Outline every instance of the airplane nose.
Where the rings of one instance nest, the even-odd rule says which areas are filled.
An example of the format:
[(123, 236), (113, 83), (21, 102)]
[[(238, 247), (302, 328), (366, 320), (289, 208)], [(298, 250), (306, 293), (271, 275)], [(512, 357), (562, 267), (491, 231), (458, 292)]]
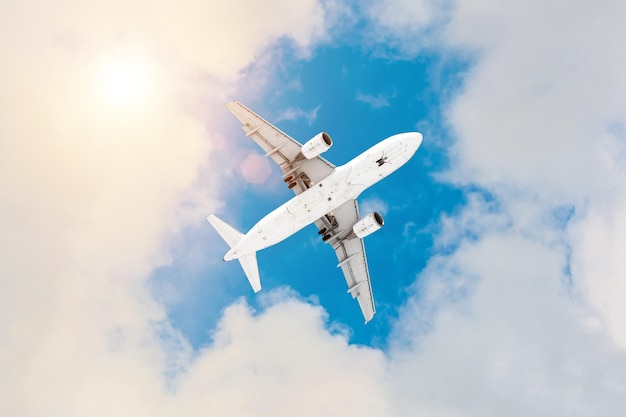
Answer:
[(401, 136), (400, 140), (401, 142), (411, 154), (411, 155), (415, 153), (420, 146), (423, 140), (423, 135), (418, 132), (408, 132), (398, 135)]

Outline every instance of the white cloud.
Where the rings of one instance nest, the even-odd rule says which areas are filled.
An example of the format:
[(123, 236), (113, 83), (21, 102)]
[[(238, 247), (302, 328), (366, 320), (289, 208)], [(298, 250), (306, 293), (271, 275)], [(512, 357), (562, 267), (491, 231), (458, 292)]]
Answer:
[[(383, 0), (372, 4), (367, 11), (375, 29), (367, 33), (375, 43), (385, 45), (386, 48), (396, 48), (398, 53), (412, 55), (419, 52), (425, 48), (440, 48), (441, 36), (441, 30), (454, 9), (455, 4), (451, 1), (415, 0)], [(384, 49), (378, 52), (385, 53)]]
[(374, 96), (370, 94), (358, 93), (355, 100), (368, 104), (371, 108), (376, 109), (390, 106), (388, 99), (392, 98), (383, 94), (382, 93)]
[[(516, 223), (520, 233), (532, 234), (538, 239), (544, 239), (543, 233), (552, 233), (543, 220), (560, 205), (571, 204), (577, 208), (573, 223), (576, 233), (562, 236), (571, 247), (575, 285), (588, 290), (584, 292), (605, 315), (612, 333), (626, 347), (626, 329), (621, 325), (622, 309), (614, 298), (626, 298), (626, 290), (616, 282), (615, 273), (623, 269), (623, 262), (617, 255), (617, 242), (623, 242), (626, 231), (620, 226), (626, 189), (623, 185), (625, 140), (614, 127), (626, 124), (624, 89), (626, 61), (618, 51), (621, 47), (616, 42), (615, 19), (626, 11), (620, 2), (611, 2), (602, 7), (589, 7), (584, 1), (569, 5), (566, 19), (558, 3), (548, 3), (538, 9), (526, 3), (512, 10), (493, 7), (470, 8), (460, 5), (449, 31), (451, 41), (480, 51), (480, 58), (467, 76), (463, 93), (457, 97), (448, 115), (458, 139), (452, 154), (456, 162), (452, 178), (457, 181), (478, 183), (494, 191)], [(599, 293), (616, 295), (601, 303)], [(613, 266), (610, 270), (596, 268), (601, 264)], [(601, 253), (593, 248), (604, 246), (607, 252)]]
[[(626, 238), (624, 211), (626, 189), (623, 184), (626, 146), (622, 128), (626, 123), (624, 88), (626, 65), (618, 40), (626, 35), (618, 22), (626, 9), (619, 1), (604, 2), (602, 7), (584, 2), (526, 2), (513, 5), (487, 1), (454, 3), (454, 8), (423, 9), (429, 2), (384, 4), (385, 9), (373, 18), (387, 38), (407, 55), (433, 46), (433, 38), (447, 48), (443, 53), (460, 52), (472, 60), (463, 80), (463, 88), (444, 110), (456, 141), (450, 150), (451, 166), (446, 179), (456, 184), (487, 189), (494, 202), (489, 204), (471, 199), (465, 211), (441, 218), (442, 233), (436, 240), (444, 247), (460, 246), (448, 256), (434, 257), (418, 280), (416, 294), (400, 317), (396, 336), (408, 344), (397, 348), (401, 359), (392, 363), (400, 377), (399, 389), (412, 383), (402, 396), (399, 408), (405, 414), (425, 412), (431, 415), (593, 415), (619, 415), (624, 408), (626, 328), (623, 323), (626, 289), (622, 283), (626, 264), (621, 254)], [(555, 219), (562, 207), (572, 207), (572, 219)], [(422, 385), (412, 375), (429, 375), (430, 380)]]
[(563, 287), (563, 247), (553, 247), (518, 237), (514, 231), (500, 233), (488, 233), (475, 242), (466, 242), (452, 255), (433, 258), (416, 284), (415, 295), (400, 316), (399, 325), (395, 338), (397, 344), (392, 350), (390, 367), (394, 380), (396, 414), (414, 414), (422, 411), (434, 416), (463, 415), (499, 416), (595, 414), (618, 416), (624, 405), (626, 355), (617, 349), (610, 338), (602, 331), (588, 326), (586, 321), (592, 313), (576, 301)]
[(578, 284), (588, 297), (593, 305), (605, 316), (607, 329), (622, 347), (626, 347), (626, 306), (624, 302), (626, 294), (626, 262), (623, 255), (626, 244), (626, 192), (616, 196), (622, 200), (612, 200), (607, 205), (596, 204), (586, 213), (575, 221), (569, 231), (573, 247), (572, 274), (579, 279)]
[(430, 230), (434, 235), (435, 245), (438, 249), (445, 250), (445, 249), (462, 243), (466, 240), (476, 239), (489, 232), (491, 233), (506, 230), (510, 225), (510, 221), (505, 214), (502, 213), (495, 202), (486, 200), (485, 196), (477, 193), (467, 193), (467, 201), (461, 212), (450, 214), (444, 214), (438, 219), (436, 224), (437, 230)]
[[(178, 381), (173, 416), (181, 413), (244, 416), (252, 415), (271, 416), (302, 415), (306, 416), (358, 414), (368, 416), (387, 415), (385, 393), (379, 389), (379, 383), (385, 373), (385, 360), (381, 352), (374, 349), (349, 345), (343, 335), (329, 335), (325, 328), (322, 309), (287, 298), (276, 304), (257, 316), (253, 316), (245, 304), (232, 305), (226, 312), (214, 337), (213, 345), (200, 353), (189, 372)], [(346, 398), (359, 398), (359, 401), (346, 401)]]
[[(621, 309), (613, 298), (626, 298), (625, 289), (615, 282), (615, 271), (621, 271), (623, 262), (615, 254), (626, 233), (620, 225), (626, 192), (623, 182), (626, 147), (622, 126), (626, 125), (626, 99), (623, 93), (626, 82), (626, 60), (621, 53), (619, 19), (626, 11), (622, 2), (610, 1), (599, 7), (581, 1), (568, 4), (566, 13), (561, 2), (536, 3), (528, 2), (511, 7), (489, 1), (478, 3), (459, 2), (453, 9), (444, 6), (429, 15), (446, 17), (445, 21), (432, 16), (428, 24), (438, 24), (436, 31), (442, 44), (452, 51), (465, 50), (474, 60), (465, 75), (463, 88), (445, 111), (456, 141), (450, 150), (452, 168), (446, 177), (453, 183), (478, 185), (489, 190), (520, 235), (544, 242), (565, 242), (571, 249), (575, 285), (587, 288), (585, 293), (606, 316), (612, 333), (625, 346), (626, 334), (621, 322)], [(397, 8), (387, 5), (390, 10), (375, 20), (410, 51), (415, 52), (411, 33), (408, 38), (398, 21), (388, 15), (422, 13), (424, 4), (403, 4)], [(575, 214), (569, 226), (571, 234), (554, 228), (553, 212), (564, 206), (575, 206)], [(599, 275), (598, 264), (613, 266)], [(605, 248), (603, 254), (593, 248)]]
[[(416, 283), (413, 295), (401, 313), (388, 353), (348, 344), (344, 336), (328, 332), (322, 309), (280, 294), (258, 315), (242, 302), (227, 309), (208, 347), (195, 353), (165, 320), (163, 308), (147, 295), (145, 278), (155, 266), (169, 260), (163, 238), (187, 222), (191, 212), (181, 210), (181, 199), (209, 194), (191, 209), (208, 213), (218, 198), (213, 182), (202, 182), (204, 194), (192, 189), (216, 139), (205, 132), (204, 117), (217, 124), (219, 117), (212, 103), (200, 107), (185, 78), (199, 69), (210, 78), (236, 79), (236, 73), (276, 37), (289, 36), (305, 49), (321, 35), (321, 9), (316, 2), (254, 5), (248, 2), (163, 4), (156, 10), (135, 2), (97, 7), (97, 3), (67, 2), (53, 4), (20, 2), (2, 16), (0, 81), (0, 245), (0, 408), (12, 416), (133, 414), (138, 416), (209, 415), (485, 415), (621, 415), (624, 408), (626, 358), (615, 342), (623, 343), (620, 248), (624, 245), (623, 139), (614, 128), (623, 124), (623, 62), (619, 41), (621, 2), (588, 9), (584, 2), (567, 6), (567, 17), (552, 4), (503, 6), (496, 2), (459, 4), (445, 33), (450, 44), (481, 52), (448, 116), (457, 136), (451, 180), (488, 187), (498, 204), (495, 208), (478, 197), (456, 216), (442, 218), (442, 247), (460, 241), (451, 255), (434, 257)], [(108, 110), (92, 96), (90, 70), (100, 52), (134, 39), (163, 78), (154, 100), (127, 113)], [(403, 31), (415, 15), (420, 29), (437, 16), (430, 3), (401, 3), (402, 9), (379, 15), (398, 26), (398, 42), (409, 41), (416, 32)], [(575, 204), (575, 215), (565, 230), (550, 219), (556, 206)], [(204, 80), (214, 88), (215, 98), (226, 94), (217, 82)], [(574, 285), (567, 285), (568, 252)]]
[(306, 111), (300, 108), (288, 108), (279, 113), (274, 119), (274, 122), (277, 123), (281, 121), (295, 121), (304, 118), (307, 122), (309, 126), (313, 124), (317, 118), (317, 114), (321, 106), (320, 104), (314, 108), (308, 111)]
[[(211, 174), (198, 178), (206, 170), (215, 138), (213, 126), (220, 123), (222, 99), (241, 70), (278, 38), (290, 39), (304, 51), (322, 35), (323, 15), (318, 2), (272, 2), (257, 6), (248, 2), (161, 2), (154, 5), (141, 2), (66, 2), (23, 1), (4, 8), (0, 21), (0, 170), (0, 289), (0, 409), (11, 415), (109, 415), (113, 414), (162, 415), (167, 396), (164, 375), (169, 364), (179, 361), (168, 345), (185, 346), (174, 333), (164, 345), (154, 324), (164, 320), (163, 307), (150, 298), (146, 280), (155, 267), (169, 261), (167, 238), (218, 204), (217, 173), (231, 167), (217, 158), (211, 158)], [(140, 91), (132, 91), (140, 80), (149, 80)]]
[(375, 197), (371, 197), (366, 199), (361, 199), (359, 202), (359, 210), (362, 216), (372, 212), (376, 211), (382, 214), (383, 216), (387, 214), (389, 207), (387, 203), (383, 200), (379, 198)]

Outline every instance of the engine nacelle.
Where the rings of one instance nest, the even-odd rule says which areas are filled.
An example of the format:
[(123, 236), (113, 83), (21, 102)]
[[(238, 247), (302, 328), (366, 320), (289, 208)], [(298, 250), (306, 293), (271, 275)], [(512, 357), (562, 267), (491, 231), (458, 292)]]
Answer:
[(360, 238), (363, 238), (371, 234), (380, 229), (384, 225), (384, 221), (382, 216), (378, 212), (374, 212), (367, 215), (358, 221), (353, 227), (353, 231), (356, 236)]
[(314, 158), (318, 156), (329, 149), (332, 145), (332, 140), (330, 136), (325, 132), (321, 132), (308, 141), (302, 146), (301, 151), (305, 158), (310, 159)]

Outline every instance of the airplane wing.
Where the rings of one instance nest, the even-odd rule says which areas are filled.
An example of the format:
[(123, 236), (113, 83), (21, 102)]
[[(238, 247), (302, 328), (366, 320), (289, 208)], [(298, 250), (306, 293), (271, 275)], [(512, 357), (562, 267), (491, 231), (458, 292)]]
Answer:
[(307, 160), (301, 153), (302, 144), (295, 140), (259, 116), (240, 102), (229, 102), (226, 107), (243, 123), (242, 128), (247, 136), (252, 138), (261, 148), (267, 156), (271, 157), (279, 166), (283, 173), (283, 179), (297, 195), (309, 188), (313, 184), (328, 176), (334, 169), (334, 165), (320, 156)]
[(331, 237), (325, 242), (330, 244), (334, 250), (339, 261), (337, 266), (341, 268), (348, 286), (348, 291), (358, 302), (366, 323), (372, 319), (375, 313), (375, 308), (370, 278), (363, 239), (356, 237), (352, 232), (352, 226), (360, 219), (357, 200), (350, 200), (332, 212), (319, 219), (315, 223), (321, 235), (329, 233)]

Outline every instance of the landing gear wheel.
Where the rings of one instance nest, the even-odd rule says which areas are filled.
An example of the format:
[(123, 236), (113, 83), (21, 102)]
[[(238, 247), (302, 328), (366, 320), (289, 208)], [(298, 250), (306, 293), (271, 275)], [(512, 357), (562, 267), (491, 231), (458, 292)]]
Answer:
[(327, 229), (328, 228), (323, 228), (319, 230), (318, 233), (320, 235), (322, 235), (326, 233)]
[(293, 180), (293, 176), (289, 176), (285, 178), (284, 181), (285, 182), (287, 183), (292, 181)]
[(331, 235), (329, 234), (327, 234), (323, 236), (322, 240), (325, 241), (326, 241), (331, 238)]
[(288, 187), (290, 189), (294, 188), (297, 184), (296, 182), (293, 182), (289, 184)]

